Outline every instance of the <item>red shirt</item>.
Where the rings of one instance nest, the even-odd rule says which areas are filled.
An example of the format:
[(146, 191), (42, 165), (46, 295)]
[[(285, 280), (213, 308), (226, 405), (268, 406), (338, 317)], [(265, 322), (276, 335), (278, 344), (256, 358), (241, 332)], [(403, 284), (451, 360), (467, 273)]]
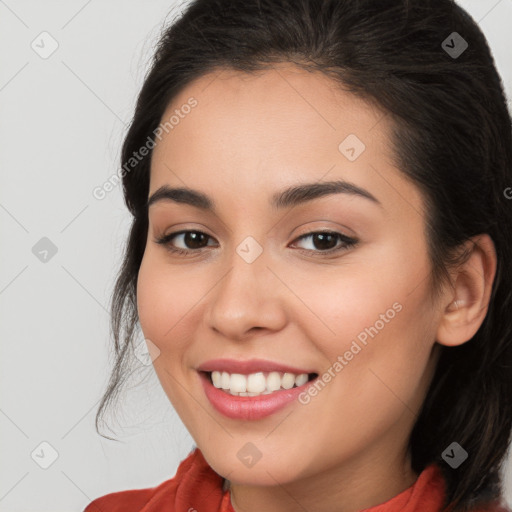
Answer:
[[(235, 512), (231, 504), (229, 490), (223, 491), (223, 478), (209, 466), (199, 449), (195, 448), (180, 464), (174, 477), (153, 488), (131, 490), (112, 493), (93, 500), (83, 512)], [(445, 489), (443, 477), (437, 465), (433, 464), (423, 470), (414, 484), (404, 491), (386, 502), (360, 512), (441, 512)], [(512, 512), (503, 505), (494, 504), (474, 512)]]

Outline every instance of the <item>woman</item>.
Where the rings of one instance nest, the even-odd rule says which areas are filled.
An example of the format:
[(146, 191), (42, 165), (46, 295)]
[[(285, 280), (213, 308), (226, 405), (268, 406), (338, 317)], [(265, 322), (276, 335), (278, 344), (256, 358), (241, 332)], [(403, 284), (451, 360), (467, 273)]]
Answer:
[(113, 399), (129, 369), (136, 323), (140, 324), (160, 384), (197, 444), (173, 477), (155, 488), (113, 493), (93, 501), (85, 511), (344, 511), (507, 511), (501, 496), (500, 470), (510, 441), (512, 394), (511, 364), (512, 214), (507, 188), (512, 182), (512, 135), (503, 87), (484, 36), (471, 17), (451, 0), (196, 0), (162, 36), (123, 146), (122, 171), (125, 201), (134, 218), (112, 305), (117, 363), (96, 420)]

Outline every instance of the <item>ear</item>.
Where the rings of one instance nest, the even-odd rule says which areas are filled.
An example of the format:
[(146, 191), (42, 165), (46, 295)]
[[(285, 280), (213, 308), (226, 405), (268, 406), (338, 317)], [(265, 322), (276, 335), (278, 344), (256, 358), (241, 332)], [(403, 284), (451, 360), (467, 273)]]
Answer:
[(494, 244), (489, 234), (483, 234), (473, 237), (464, 244), (465, 248), (470, 251), (470, 255), (465, 263), (456, 270), (453, 287), (443, 295), (442, 311), (437, 333), (436, 341), (442, 345), (451, 346), (461, 345), (472, 338), (478, 330), (483, 322), (487, 313), (497, 264), (497, 258)]

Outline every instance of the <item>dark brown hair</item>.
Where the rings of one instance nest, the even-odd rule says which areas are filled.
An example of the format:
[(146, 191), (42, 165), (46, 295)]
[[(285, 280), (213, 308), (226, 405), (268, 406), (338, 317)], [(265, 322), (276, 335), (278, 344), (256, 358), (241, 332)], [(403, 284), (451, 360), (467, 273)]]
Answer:
[[(485, 37), (470, 15), (450, 0), (192, 0), (181, 17), (164, 30), (137, 101), (135, 113), (123, 145), (121, 166), (152, 136), (171, 100), (193, 80), (216, 69), (228, 68), (248, 73), (266, 69), (279, 62), (295, 63), (299, 67), (324, 73), (346, 90), (380, 107), (392, 120), (392, 144), (397, 167), (420, 188), (427, 205), (426, 232), (432, 269), (432, 289), (435, 294), (448, 278), (447, 269), (462, 262), (466, 255), (457, 250), (472, 236), (488, 232), (497, 250), (498, 265), (486, 318), (474, 338), (458, 347), (444, 347), (425, 401), (410, 438), (413, 469), (419, 474), (429, 463), (438, 462), (447, 481), (447, 504), (460, 511), (468, 511), (478, 504), (497, 499), (501, 494), (500, 471), (509, 445), (512, 425), (512, 203), (504, 193), (512, 184), (512, 144), (511, 121), (502, 84)], [(138, 319), (136, 306), (137, 278), (145, 247), (148, 227), (147, 208), (151, 154), (123, 176), (124, 197), (133, 219), (123, 261), (112, 298), (112, 328), (116, 360), (110, 380), (96, 416), (96, 429), (108, 405), (114, 404), (129, 372), (129, 356)], [(460, 444), (470, 456), (457, 470), (448, 466), (440, 455), (454, 441)], [(442, 43), (456, 31), (469, 46), (459, 55), (450, 54)]]

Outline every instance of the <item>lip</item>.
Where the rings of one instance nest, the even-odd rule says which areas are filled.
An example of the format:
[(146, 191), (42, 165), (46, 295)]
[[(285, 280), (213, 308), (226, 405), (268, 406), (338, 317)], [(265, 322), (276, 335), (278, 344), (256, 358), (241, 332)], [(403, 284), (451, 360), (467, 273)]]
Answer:
[(306, 373), (319, 373), (314, 369), (302, 369), (271, 361), (260, 359), (242, 360), (228, 359), (224, 358), (222, 359), (215, 359), (204, 362), (196, 368), (199, 371), (207, 372), (216, 371), (225, 371), (229, 373), (236, 373), (248, 375), (248, 374), (258, 372), (269, 372), (276, 371), (278, 372), (299, 374)]
[(279, 390), (267, 395), (251, 396), (240, 396), (232, 395), (213, 386), (208, 375), (205, 371), (197, 371), (207, 398), (215, 409), (228, 418), (242, 420), (257, 420), (269, 416), (282, 409), (293, 402), (297, 402), (298, 396), (306, 390), (308, 386), (313, 384), (319, 376), (307, 382), (301, 386), (295, 387), (288, 390)]

